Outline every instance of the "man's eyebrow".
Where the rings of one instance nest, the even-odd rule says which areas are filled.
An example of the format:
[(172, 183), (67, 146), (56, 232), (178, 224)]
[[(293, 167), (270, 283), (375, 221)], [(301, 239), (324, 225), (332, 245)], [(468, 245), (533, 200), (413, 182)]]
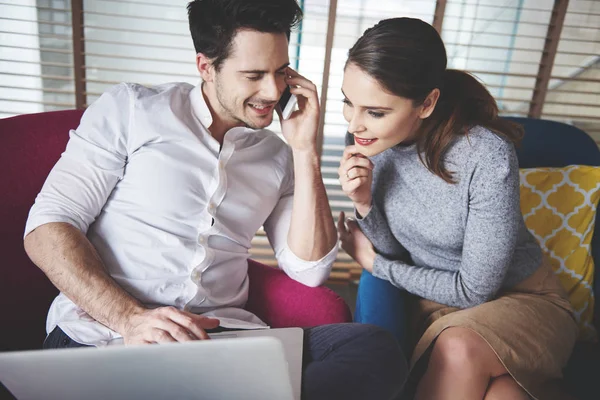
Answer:
[[(237, 72), (243, 73), (256, 74), (264, 74), (269, 72), (266, 70), (241, 70)], [(284, 69), (288, 67), (290, 63), (288, 62), (287, 62), (277, 69), (276, 71), (279, 71)]]
[[(374, 106), (360, 106), (363, 108), (369, 110), (393, 110), (393, 109), (388, 107)], [(341, 91), (345, 98), (349, 101), (346, 95), (343, 90), (342, 88)]]

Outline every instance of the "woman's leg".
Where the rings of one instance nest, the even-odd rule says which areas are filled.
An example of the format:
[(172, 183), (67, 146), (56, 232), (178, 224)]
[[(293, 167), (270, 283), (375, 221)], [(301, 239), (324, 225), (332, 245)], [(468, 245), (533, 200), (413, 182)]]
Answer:
[[(438, 337), (432, 350), (427, 370), (418, 385), (416, 400), (436, 400), (449, 399), (480, 400), (484, 399), (493, 380), (508, 373), (490, 346), (478, 334), (467, 328), (454, 327), (444, 330)], [(518, 386), (510, 385), (502, 380), (497, 389), (492, 387), (493, 391), (498, 390), (502, 393), (509, 388), (518, 393), (523, 396), (527, 394)], [(519, 397), (509, 396), (504, 398), (527, 399), (528, 397)]]
[(406, 354), (408, 354), (407, 349), (406, 326), (407, 322), (406, 303), (406, 292), (394, 286), (388, 281), (375, 277), (367, 271), (363, 270), (359, 283), (354, 322), (376, 325), (390, 331), (398, 341)]
[(529, 400), (530, 398), (510, 375), (506, 374), (492, 380), (485, 395), (484, 400), (502, 400), (506, 399), (517, 400)]

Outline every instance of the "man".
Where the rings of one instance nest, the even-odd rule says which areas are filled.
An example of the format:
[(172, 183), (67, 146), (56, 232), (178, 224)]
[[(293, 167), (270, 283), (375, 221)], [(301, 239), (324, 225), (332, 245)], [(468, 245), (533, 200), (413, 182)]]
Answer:
[[(72, 132), (66, 151), (51, 172), (29, 215), (24, 246), (29, 256), (61, 291), (49, 310), (45, 348), (107, 345), (122, 341), (126, 344), (178, 342), (208, 338), (206, 330), (217, 328), (247, 328), (266, 327), (260, 319), (242, 308), (248, 296), (247, 260), (251, 239), (262, 224), (275, 251), (279, 266), (294, 280), (314, 287), (325, 282), (337, 253), (337, 236), (320, 173), (316, 139), (319, 110), (316, 86), (289, 68), (288, 45), (290, 30), (303, 16), (295, 0), (195, 0), (188, 5), (190, 28), (197, 54), (196, 63), (203, 83), (196, 87), (180, 83), (149, 88), (124, 83), (109, 90), (87, 109), (78, 128)], [(308, 398), (391, 398), (401, 389), (407, 367), (397, 345), (387, 332), (368, 325), (343, 324), (307, 329), (302, 395)], [(299, 99), (299, 110), (281, 124), (288, 146), (268, 129), (278, 100), (288, 84)]]

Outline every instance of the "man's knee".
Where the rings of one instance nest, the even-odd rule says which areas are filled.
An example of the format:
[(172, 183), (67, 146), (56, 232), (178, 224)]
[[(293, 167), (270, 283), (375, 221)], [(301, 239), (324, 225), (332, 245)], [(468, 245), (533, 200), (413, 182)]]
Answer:
[(407, 360), (397, 340), (389, 331), (377, 326), (365, 324), (353, 324), (353, 338), (331, 356), (339, 363), (348, 362), (349, 367), (360, 370), (366, 385), (378, 386), (374, 392), (387, 393), (391, 396), (400, 392), (406, 380), (408, 373), (408, 367)]
[(365, 357), (373, 358), (377, 355), (383, 356), (392, 360), (398, 359), (403, 361), (406, 365), (406, 360), (397, 341), (390, 332), (383, 328), (374, 325), (353, 323), (318, 326), (309, 330), (308, 338), (309, 346), (317, 353), (322, 353), (313, 359), (318, 360), (322, 360), (328, 357), (340, 357), (344, 358), (353, 357)]
[(363, 325), (355, 343), (356, 348), (361, 350), (368, 360), (366, 366), (369, 370), (365, 375), (370, 376), (372, 381), (370, 384), (374, 386), (379, 386), (380, 391), (373, 390), (374, 393), (379, 391), (381, 398), (394, 398), (401, 392), (408, 377), (408, 366), (406, 356), (403, 352), (396, 338), (388, 330), (372, 325)]
[(324, 379), (329, 387), (336, 394), (328, 393), (329, 398), (360, 399), (391, 399), (396, 397), (402, 389), (406, 380), (408, 371), (406, 359), (397, 341), (391, 333), (384, 329), (373, 325), (363, 324), (339, 324), (321, 328), (312, 331), (313, 339), (318, 339), (323, 349), (318, 351), (319, 356), (313, 358), (313, 362), (307, 370), (307, 391), (313, 395), (307, 397), (322, 398), (313, 394), (321, 390)]
[(365, 324), (360, 324), (357, 330), (355, 339), (352, 345), (357, 351), (359, 351), (369, 358), (371, 364), (375, 368), (385, 370), (396, 376), (400, 376), (405, 377), (408, 369), (406, 357), (395, 337), (387, 330), (377, 326)]

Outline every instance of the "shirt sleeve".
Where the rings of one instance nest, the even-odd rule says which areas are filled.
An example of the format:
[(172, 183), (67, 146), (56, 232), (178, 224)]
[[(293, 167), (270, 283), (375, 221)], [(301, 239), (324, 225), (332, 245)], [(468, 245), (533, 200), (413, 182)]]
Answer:
[(129, 87), (125, 84), (120, 84), (107, 91), (86, 110), (77, 129), (70, 131), (70, 137), (66, 149), (49, 174), (29, 213), (25, 229), (25, 236), (41, 225), (54, 222), (62, 222), (69, 223), (85, 233), (99, 214), (116, 184), (122, 178), (128, 155), (127, 140), (132, 103)]
[(264, 227), (269, 241), (274, 250), (279, 267), (291, 278), (310, 287), (315, 287), (323, 284), (328, 278), (333, 264), (337, 256), (338, 250), (337, 244), (320, 260), (312, 261), (308, 261), (301, 259), (295, 255), (289, 247), (288, 242), (288, 237), (291, 221), (294, 191), (293, 162), (290, 154), (286, 175), (283, 180), (284, 184), (281, 197), (266, 221)]
[(420, 266), (411, 265), (398, 261), (392, 261), (381, 255), (377, 255), (373, 269), (374, 275), (410, 292), (424, 298), (454, 307), (467, 308), (481, 304), (494, 298), (501, 287), (515, 251), (521, 214), (520, 210), (518, 164), (513, 144), (503, 142), (502, 146), (481, 159), (473, 171), (469, 188), (469, 208), (465, 230), (461, 264), (458, 271), (448, 271)]

